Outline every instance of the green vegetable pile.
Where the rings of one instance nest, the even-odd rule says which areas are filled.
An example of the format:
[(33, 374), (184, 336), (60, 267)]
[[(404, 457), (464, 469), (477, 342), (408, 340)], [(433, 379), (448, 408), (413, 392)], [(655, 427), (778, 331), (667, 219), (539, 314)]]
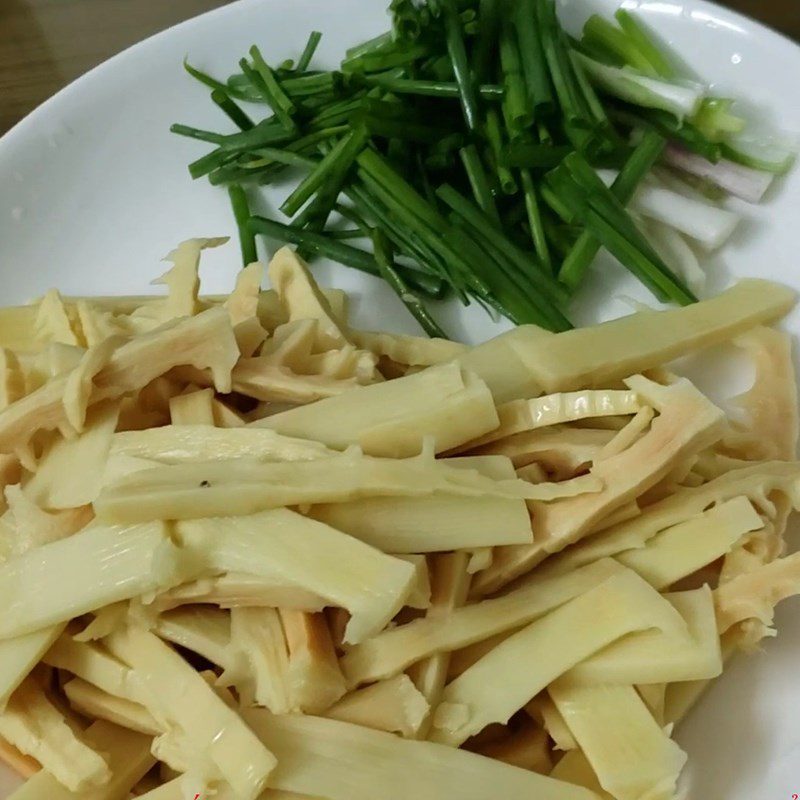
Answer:
[[(572, 327), (564, 312), (601, 246), (607, 249), (660, 300), (689, 305), (696, 297), (653, 247), (626, 206), (669, 146), (714, 165), (724, 161), (738, 167), (779, 172), (788, 168), (789, 158), (748, 154), (734, 144), (745, 122), (733, 114), (731, 100), (711, 97), (704, 86), (682, 78), (670, 57), (632, 13), (620, 9), (614, 22), (592, 16), (580, 41), (570, 38), (559, 23), (554, 0), (392, 0), (392, 31), (350, 49), (336, 72), (311, 68), (321, 33), (312, 33), (298, 61), (269, 65), (256, 45), (239, 63), (240, 71), (223, 83), (185, 63), (187, 72), (212, 89), (211, 98), (240, 130), (226, 135), (175, 124), (173, 132), (214, 144), (213, 150), (189, 166), (191, 175), (228, 188), (239, 229), (245, 263), (256, 259), (256, 235), (296, 245), (308, 260), (320, 256), (385, 279), (429, 336), (446, 336), (429, 311), (427, 301), (455, 294), (465, 305), (474, 301), (518, 324), (533, 323), (557, 332)], [(280, 207), (281, 220), (251, 216), (247, 193), (250, 187), (283, 181), (299, 168), (302, 178)], [(266, 104), (270, 114), (256, 123), (239, 103)], [(600, 178), (597, 169), (614, 170), (611, 186)]]

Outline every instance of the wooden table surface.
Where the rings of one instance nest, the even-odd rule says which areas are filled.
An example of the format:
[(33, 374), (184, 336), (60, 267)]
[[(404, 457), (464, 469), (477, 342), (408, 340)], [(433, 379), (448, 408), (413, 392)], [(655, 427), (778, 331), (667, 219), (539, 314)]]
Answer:
[[(0, 0), (0, 134), (59, 89), (102, 61), (128, 46), (176, 23), (226, 3), (231, 0)], [(725, 4), (759, 19), (800, 41), (800, 0), (722, 0)]]

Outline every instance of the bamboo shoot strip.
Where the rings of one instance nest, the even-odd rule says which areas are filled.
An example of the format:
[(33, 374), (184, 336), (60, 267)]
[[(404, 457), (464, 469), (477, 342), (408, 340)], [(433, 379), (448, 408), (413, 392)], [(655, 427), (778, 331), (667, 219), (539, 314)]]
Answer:
[(370, 497), (429, 497), (437, 492), (453, 495), (531, 500), (549, 500), (601, 489), (603, 485), (588, 475), (563, 486), (556, 484), (533, 485), (518, 479), (498, 481), (483, 476), (475, 470), (454, 469), (445, 462), (423, 456), (411, 459), (375, 459), (354, 451), (328, 459), (288, 463), (245, 460), (156, 466), (132, 472), (109, 485), (94, 504), (99, 520), (133, 521), (191, 519), (225, 515), (240, 516), (285, 506), (343, 502)]
[(289, 651), (288, 682), (292, 704), (304, 713), (321, 714), (344, 695), (346, 690), (345, 681), (340, 669), (326, 618), (322, 613), (307, 613), (280, 608), (280, 615)]
[(437, 494), (430, 497), (405, 498), (397, 497), (377, 497), (350, 502), (314, 506), (309, 513), (312, 517), (384, 551), (394, 553), (414, 553), (443, 552), (468, 548), (532, 542), (531, 523), (524, 500), (483, 497), (464, 497), (452, 495)]
[(453, 363), (391, 381), (353, 389), (339, 396), (323, 400), (311, 407), (301, 407), (274, 415), (257, 423), (256, 427), (270, 428), (284, 435), (307, 438), (340, 450), (355, 444), (362, 446), (367, 453), (399, 457), (415, 455), (421, 452), (423, 439), (433, 437), (437, 453), (445, 451), (496, 428), (499, 422), (492, 397), (483, 381)]
[(170, 425), (141, 431), (124, 431), (115, 433), (111, 445), (110, 456), (120, 455), (153, 460), (168, 464), (191, 463), (253, 458), (263, 461), (303, 461), (334, 456), (338, 453), (315, 441), (287, 437), (266, 428), (211, 428), (199, 425), (177, 426)]
[[(93, 377), (90, 404), (140, 390), (153, 380), (177, 366), (190, 365), (200, 369), (210, 369), (216, 389), (222, 392), (230, 391), (231, 371), (240, 354), (227, 312), (220, 308), (212, 308), (193, 317), (183, 318), (134, 339), (118, 347), (104, 367)], [(67, 375), (58, 376), (0, 413), (0, 448), (13, 448), (28, 441), (35, 431), (42, 429), (51, 430), (67, 423), (65, 409), (62, 400), (68, 379)]]
[(730, 289), (702, 304), (680, 309), (641, 312), (609, 322), (533, 342), (526, 353), (526, 362), (533, 377), (548, 392), (565, 391), (603, 386), (611, 382), (666, 363), (683, 356), (731, 339), (758, 325), (772, 322), (784, 316), (794, 305), (795, 293), (787, 287), (758, 279), (742, 280)]
[(499, 598), (483, 601), (456, 609), (446, 616), (421, 619), (384, 632), (348, 650), (342, 661), (343, 671), (351, 686), (391, 676), (420, 660), (440, 652), (448, 652), (459, 649), (531, 622), (598, 585), (613, 575), (625, 570), (614, 560), (606, 559), (555, 579), (534, 582)]
[[(506, 724), (512, 715), (552, 682), (573, 667), (627, 634), (652, 628), (673, 634), (682, 632), (686, 624), (670, 604), (633, 572), (627, 571), (615, 576), (529, 625), (502, 642), (445, 688), (441, 703), (462, 706), (468, 710), (466, 718), (457, 725), (438, 727), (435, 715), (431, 740), (459, 747), (468, 737), (476, 734), (492, 723)], [(535, 664), (525, 664), (526, 653), (539, 653)]]
[[(432, 576), (432, 587), (431, 604), (426, 616), (433, 618), (446, 615), (465, 603), (468, 595), (471, 576), (467, 571), (468, 557), (464, 550), (435, 556), (429, 559)], [(427, 739), (432, 720), (430, 710), (438, 706), (447, 680), (451, 656), (450, 652), (441, 652), (413, 665), (409, 673), (415, 685), (427, 701), (429, 708), (417, 734), (417, 738)]]
[(242, 573), (231, 572), (214, 578), (202, 578), (197, 581), (186, 583), (158, 596), (154, 602), (154, 606), (165, 611), (187, 604), (214, 604), (222, 608), (249, 607), (261, 608), (265, 607), (304, 611), (311, 613), (323, 610), (327, 602), (321, 597), (288, 582), (274, 577), (268, 579)]
[(103, 757), (77, 737), (61, 713), (47, 697), (42, 687), (34, 679), (27, 679), (16, 691), (0, 715), (0, 735), (8, 742), (27, 755), (34, 757), (45, 769), (75, 793), (89, 792), (109, 782), (112, 775)]
[[(96, 721), (82, 734), (88, 744), (105, 753), (112, 775), (108, 784), (93, 790), (89, 796), (94, 800), (117, 800), (128, 796), (130, 791), (157, 762), (150, 752), (152, 737), (124, 729), (104, 721)], [(8, 800), (75, 800), (82, 796), (68, 790), (49, 772), (42, 770), (33, 776), (9, 796)]]
[(169, 647), (152, 634), (140, 628), (130, 628), (113, 633), (106, 641), (111, 652), (129, 666), (143, 682), (146, 691), (144, 703), (154, 717), (180, 729), (200, 757), (207, 756), (243, 800), (256, 800), (265, 787), (277, 760), (258, 740), (236, 713), (219, 698), (198, 672)]
[(672, 796), (680, 773), (687, 757), (658, 725), (646, 706), (632, 686), (615, 686), (585, 687), (565, 679), (550, 686), (550, 694), (596, 773), (603, 788), (619, 800), (638, 800), (643, 797)]
[(79, 678), (72, 678), (63, 685), (63, 691), (72, 708), (80, 714), (87, 717), (106, 721), (126, 729), (152, 736), (158, 736), (163, 731), (156, 721), (143, 705), (126, 699), (114, 696)]
[(493, 566), (482, 573), (476, 582), (476, 590), (485, 593), (496, 591), (546, 558), (546, 554), (556, 553), (584, 537), (604, 517), (637, 497), (664, 477), (676, 462), (711, 445), (722, 436), (725, 414), (715, 406), (688, 381), (684, 379), (668, 387), (657, 385), (638, 375), (628, 380), (629, 387), (637, 391), (644, 402), (655, 406), (661, 412), (647, 433), (627, 450), (595, 465), (591, 474), (602, 479), (605, 485), (602, 492), (563, 500), (553, 504), (538, 504), (535, 511), (536, 525), (534, 545), (504, 548), (496, 552)]
[(622, 390), (588, 391), (572, 393), (558, 393), (529, 400), (522, 400), (500, 405), (497, 409), (501, 425), (495, 430), (466, 445), (470, 449), (523, 432), (583, 419), (634, 414), (640, 410), (640, 403), (634, 392)]
[(400, 674), (394, 678), (379, 682), (348, 694), (322, 714), (327, 718), (351, 723), (376, 730), (398, 733), (406, 738), (420, 738), (420, 730), (430, 711), (429, 703), (406, 674)]
[(677, 634), (655, 630), (644, 631), (618, 641), (574, 667), (568, 674), (574, 682), (587, 685), (610, 685), (670, 683), (715, 678), (722, 673), (723, 664), (711, 590), (707, 586), (698, 590), (664, 595), (686, 621), (688, 632)]
[(762, 529), (765, 523), (747, 498), (739, 497), (726, 503), (718, 505), (703, 514), (707, 525), (701, 536), (696, 526), (687, 523), (667, 529), (648, 541), (644, 548), (628, 550), (619, 554), (617, 559), (646, 579), (658, 590), (663, 590), (677, 581), (690, 575), (728, 553), (745, 534)]
[(79, 642), (68, 634), (63, 634), (43, 658), (43, 663), (71, 674), (107, 694), (134, 703), (141, 703), (143, 686), (128, 667), (116, 658), (99, 642)]
[(159, 637), (200, 655), (211, 663), (230, 670), (234, 665), (231, 649), (231, 613), (214, 607), (187, 607), (166, 612), (159, 616), (154, 625), (153, 630)]
[[(632, 522), (614, 525), (550, 559), (539, 570), (549, 576), (562, 574), (602, 558), (614, 556), (639, 573), (660, 591), (722, 556), (751, 529), (759, 529), (764, 525), (747, 498), (740, 496), (727, 501), (721, 492), (715, 498), (716, 504), (704, 512), (701, 497), (694, 501), (684, 494), (681, 512), (674, 516), (658, 514), (660, 503), (649, 507)], [(714, 489), (714, 481), (699, 488)]]
[(41, 629), (27, 635), (0, 641), (0, 711), (4, 706), (8, 699), (15, 690), (29, 674), (62, 632), (64, 625), (61, 624)]
[[(0, 639), (9, 639), (38, 631), (116, 602), (181, 583), (179, 550), (170, 542), (163, 522), (153, 522), (144, 525), (122, 526), (93, 525), (70, 537), (35, 549), (0, 566), (0, 595), (2, 606), (7, 612), (0, 621)], [(51, 587), (49, 591), (32, 594), (25, 588), (33, 585)]]
[(381, 630), (402, 607), (412, 586), (415, 571), (412, 565), (384, 554), (327, 526), (285, 509), (280, 509), (249, 516), (199, 519), (177, 523), (177, 529), (188, 555), (211, 572), (242, 572), (267, 578), (276, 576), (323, 597), (332, 605), (345, 608), (353, 615), (347, 629), (347, 641), (356, 642)]
[(464, 800), (484, 800), (488, 797), (501, 796), (508, 800), (597, 800), (595, 793), (465, 751), (430, 743), (405, 740), (394, 735), (338, 721), (309, 716), (274, 716), (263, 710), (244, 709), (242, 715), (247, 723), (278, 758), (279, 763), (271, 781), (276, 789), (328, 797), (332, 800), (401, 800), (440, 800), (448, 795), (453, 775), (460, 776), (459, 796)]

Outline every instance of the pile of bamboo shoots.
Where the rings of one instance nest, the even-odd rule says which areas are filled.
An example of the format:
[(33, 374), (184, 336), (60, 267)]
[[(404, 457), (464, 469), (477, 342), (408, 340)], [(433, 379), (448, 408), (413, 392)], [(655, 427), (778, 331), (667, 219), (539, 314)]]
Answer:
[[(765, 281), (745, 281), (712, 300), (682, 309), (640, 312), (596, 327), (556, 334), (524, 326), (473, 349), (455, 343), (350, 328), (344, 293), (318, 288), (305, 264), (284, 248), (268, 267), (271, 290), (263, 290), (261, 264), (243, 269), (229, 297), (199, 295), (200, 252), (221, 240), (191, 240), (171, 254), (164, 297), (68, 299), (53, 291), (31, 306), (0, 310), (0, 755), (27, 778), (12, 800), (191, 800), (196, 796), (221, 800), (488, 800), (672, 800), (686, 758), (671, 733), (730, 656), (770, 636), (775, 604), (800, 590), (800, 557), (785, 554), (789, 513), (800, 504), (797, 401), (789, 338), (770, 326), (795, 304), (791, 291)], [(755, 384), (723, 411), (679, 373), (675, 360), (724, 341), (746, 352), (755, 366)]]

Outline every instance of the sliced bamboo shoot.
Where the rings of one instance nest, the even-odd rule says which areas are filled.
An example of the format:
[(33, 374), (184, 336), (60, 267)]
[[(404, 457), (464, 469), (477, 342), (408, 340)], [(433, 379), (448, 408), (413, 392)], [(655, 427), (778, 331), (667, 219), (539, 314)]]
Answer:
[(377, 730), (400, 734), (406, 738), (418, 738), (423, 725), (429, 714), (430, 708), (428, 702), (407, 675), (402, 674), (355, 691), (342, 698), (324, 713), (325, 717)]
[[(466, 602), (472, 575), (468, 571), (468, 556), (464, 551), (437, 555), (430, 557), (430, 567), (432, 575), (432, 587), (431, 602), (426, 617), (432, 619), (444, 617)], [(430, 709), (439, 705), (448, 674), (451, 654), (447, 652), (439, 652), (413, 665), (408, 673), (415, 685), (427, 702)], [(427, 738), (431, 723), (430, 715), (426, 714), (418, 729), (418, 738)]]
[(621, 538), (635, 532), (638, 537), (644, 537), (645, 541), (657, 533), (697, 515), (713, 505), (741, 496), (747, 497), (760, 510), (771, 513), (775, 507), (768, 497), (777, 492), (787, 496), (795, 506), (800, 505), (800, 462), (768, 461), (732, 469), (698, 487), (679, 489), (673, 495), (645, 508), (639, 517), (618, 527), (613, 534)]
[(278, 611), (270, 608), (236, 608), (231, 611), (231, 634), (230, 649), (242, 656), (244, 665), (231, 664), (230, 657), (227, 671), (222, 682), (236, 684), (242, 702), (247, 705), (260, 705), (276, 713), (286, 714), (293, 710), (289, 679), (289, 658), (286, 639)]
[(736, 404), (745, 411), (747, 418), (747, 430), (739, 437), (726, 437), (726, 446), (736, 451), (737, 438), (741, 441), (739, 452), (747, 459), (778, 459), (786, 461), (794, 460), (797, 455), (798, 429), (798, 401), (792, 352), (792, 338), (788, 333), (760, 326), (737, 339), (736, 344), (749, 354), (755, 366), (756, 373), (752, 388), (735, 400)]
[(713, 298), (684, 308), (661, 311), (645, 311), (595, 326), (558, 334), (531, 343), (527, 362), (535, 380), (548, 392), (565, 391), (607, 385), (612, 381), (667, 363), (682, 356), (731, 339), (758, 325), (777, 320), (786, 314), (795, 304), (795, 293), (788, 287), (762, 280), (742, 280), (732, 288)]
[(214, 426), (214, 418), (212, 404), (214, 393), (213, 389), (206, 388), (174, 396), (170, 399), (169, 404), (171, 423), (176, 426), (189, 425)]
[(597, 460), (602, 450), (614, 437), (614, 432), (608, 430), (575, 428), (564, 426), (555, 426), (521, 433), (478, 448), (473, 452), (477, 455), (497, 454), (510, 458), (516, 468), (520, 468), (532, 464), (536, 464), (562, 477), (570, 477)]
[(286, 437), (269, 430), (253, 428), (242, 430), (237, 428), (223, 429), (200, 426), (176, 426), (172, 425), (140, 431), (128, 431), (114, 434), (110, 454), (155, 460), (170, 464), (193, 463), (207, 461), (251, 458), (266, 461), (300, 461), (311, 460), (337, 454), (319, 443)]
[(624, 551), (617, 556), (620, 562), (634, 570), (659, 590), (663, 590), (728, 553), (746, 533), (763, 528), (764, 523), (747, 498), (739, 497), (704, 512), (701, 519), (706, 523), (703, 527), (695, 520), (672, 527), (650, 539), (642, 548)]
[(525, 501), (518, 499), (486, 497), (463, 497), (439, 493), (428, 497), (375, 497), (344, 503), (317, 505), (311, 509), (310, 516), (387, 552), (398, 553), (423, 553), (511, 544), (531, 543), (533, 539), (530, 519)]
[[(139, 390), (175, 366), (190, 365), (199, 369), (210, 368), (217, 391), (230, 392), (230, 373), (240, 354), (227, 315), (223, 309), (212, 309), (194, 317), (179, 320), (163, 328), (135, 338), (115, 351), (106, 367), (92, 378), (93, 389), (89, 400), (91, 404)], [(71, 373), (50, 380), (40, 388), (16, 402), (0, 413), (0, 445), (5, 451), (26, 443), (36, 430), (53, 430), (68, 423), (62, 400)]]
[(153, 736), (163, 732), (156, 721), (143, 705), (130, 700), (112, 695), (79, 678), (74, 678), (63, 685), (64, 692), (73, 709), (79, 713), (90, 718), (101, 719), (124, 728)]
[(67, 634), (63, 634), (44, 657), (43, 662), (48, 665), (68, 672), (109, 695), (126, 700), (132, 703), (141, 703), (143, 695), (143, 687), (138, 679), (125, 664), (111, 654), (102, 644), (94, 642), (88, 643), (77, 642)]
[(112, 653), (127, 663), (145, 686), (145, 705), (157, 720), (178, 727), (194, 748), (213, 762), (221, 774), (243, 800), (255, 800), (264, 788), (276, 764), (276, 759), (256, 738), (235, 712), (225, 705), (197, 672), (169, 647), (152, 634), (137, 628), (129, 628), (114, 634), (106, 640)]
[(540, 348), (553, 336), (550, 332), (533, 325), (523, 325), (469, 350), (456, 360), (462, 367), (475, 373), (487, 384), (497, 404), (501, 404), (515, 400), (537, 397), (542, 393), (540, 384), (536, 376), (537, 371), (531, 361)]
[(633, 445), (648, 429), (655, 415), (653, 407), (645, 406), (639, 410), (626, 426), (620, 430), (608, 444), (603, 447), (597, 459), (599, 461), (618, 455)]
[(555, 749), (566, 753), (576, 750), (578, 746), (563, 717), (546, 691), (526, 705), (525, 709), (529, 716), (541, 724), (553, 741)]
[(322, 611), (327, 604), (323, 598), (296, 585), (280, 580), (276, 575), (268, 578), (233, 572), (211, 578), (203, 578), (174, 588), (163, 593), (156, 598), (154, 604), (159, 610), (166, 611), (187, 604), (214, 604), (222, 608), (245, 607), (268, 607), (310, 612)]
[(492, 567), (481, 574), (475, 582), (475, 591), (486, 593), (495, 591), (541, 562), (549, 554), (558, 552), (586, 535), (605, 516), (632, 500), (662, 479), (678, 461), (705, 448), (719, 439), (723, 431), (725, 417), (722, 411), (712, 404), (686, 379), (665, 388), (638, 376), (628, 380), (628, 385), (661, 412), (646, 435), (627, 450), (594, 466), (591, 474), (601, 479), (605, 487), (601, 493), (584, 495), (547, 505), (540, 504), (534, 517), (534, 545), (503, 548), (496, 553)]
[(497, 429), (464, 446), (470, 449), (523, 432), (585, 419), (621, 415), (636, 414), (640, 409), (640, 404), (635, 392), (622, 390), (591, 390), (577, 392), (553, 394), (530, 400), (516, 400), (499, 406), (497, 410), (500, 424)]
[(609, 686), (585, 687), (565, 680), (553, 684), (549, 691), (597, 776), (602, 787), (617, 800), (640, 800), (645, 797), (666, 798), (674, 795), (678, 778), (686, 760), (686, 756), (658, 725), (647, 707), (632, 686)]
[(404, 553), (400, 554), (394, 553), (393, 556), (410, 564), (414, 567), (415, 572), (411, 590), (406, 600), (407, 607), (424, 611), (430, 607), (431, 599), (431, 589), (430, 574), (427, 559), (424, 554)]
[(445, 615), (422, 619), (385, 631), (355, 647), (349, 649), (342, 661), (343, 671), (351, 686), (391, 677), (417, 661), (435, 654), (459, 649), (531, 622), (595, 587), (611, 576), (626, 570), (615, 561), (605, 560), (560, 577), (535, 583), (501, 597), (458, 608)]
[(231, 613), (206, 606), (190, 606), (167, 612), (156, 618), (153, 630), (160, 637), (202, 656), (207, 660), (225, 669), (233, 668), (233, 658), (231, 650)]
[(596, 800), (596, 795), (561, 782), (464, 751), (427, 742), (411, 741), (389, 734), (338, 721), (308, 716), (274, 716), (265, 711), (247, 709), (242, 712), (246, 722), (278, 757), (279, 763), (273, 777), (273, 786), (277, 789), (324, 796), (330, 800), (406, 800), (439, 800), (452, 794), (453, 775), (459, 776), (458, 794), (461, 800), (484, 800), (488, 797), (502, 797), (506, 800)]
[(326, 598), (330, 604), (345, 607), (353, 616), (348, 626), (347, 641), (354, 643), (382, 629), (404, 604), (413, 582), (414, 568), (409, 564), (386, 555), (334, 529), (285, 509), (278, 509), (249, 516), (195, 520), (178, 523), (178, 531), (185, 549), (211, 570), (222, 572), (247, 572), (268, 577), (275, 575)]
[(723, 667), (711, 589), (706, 587), (698, 590), (668, 594), (664, 597), (672, 604), (686, 622), (688, 633), (673, 633), (653, 630), (645, 631), (628, 636), (583, 661), (568, 673), (573, 682), (588, 685), (611, 685), (667, 683), (715, 678), (721, 674)]
[(717, 620), (720, 632), (724, 633), (737, 623), (745, 620), (756, 619), (769, 627), (773, 622), (775, 606), (784, 599), (800, 593), (800, 552), (765, 565), (750, 573), (740, 575), (715, 589), (715, 601), (717, 609)]
[[(667, 725), (677, 725), (683, 720), (713, 682), (711, 679), (676, 683), (667, 685), (664, 700), (664, 718)], [(734, 628), (721, 636), (720, 641), (723, 660), (726, 664), (737, 651), (739, 645), (738, 638), (739, 631)]]
[(45, 511), (28, 497), (19, 486), (8, 486), (5, 490), (5, 498), (9, 508), (2, 518), (2, 537), (0, 537), (0, 559), (6, 560), (71, 536), (82, 529), (93, 520), (92, 506), (85, 505), (54, 512)]
[[(586, 539), (548, 560), (537, 572), (550, 576), (566, 573), (601, 558), (616, 556), (634, 569), (637, 561), (642, 564), (641, 574), (655, 582), (656, 588), (664, 588), (711, 562), (720, 556), (752, 526), (763, 525), (747, 498), (738, 497), (689, 516), (686, 520), (672, 525), (659, 533), (657, 524), (652, 524), (649, 510), (631, 521), (614, 526)], [(668, 561), (674, 557), (681, 557), (673, 564)], [(650, 554), (650, 545), (657, 549)], [(663, 549), (665, 556), (659, 555)]]
[(38, 304), (35, 322), (35, 336), (39, 341), (65, 344), (69, 346), (83, 347), (86, 343), (79, 326), (77, 314), (75, 309), (67, 306), (59, 292), (55, 289), (50, 289)]
[(270, 428), (286, 435), (316, 440), (336, 449), (343, 449), (354, 444), (360, 445), (369, 454), (399, 458), (418, 454), (426, 437), (434, 438), (436, 453), (449, 450), (496, 428), (499, 422), (492, 397), (485, 383), (473, 373), (462, 370), (456, 363), (427, 369), (419, 373), (391, 381), (355, 388), (341, 395), (268, 417), (256, 423), (256, 427)]
[[(520, 498), (533, 499), (552, 496), (551, 485), (532, 485), (521, 480), (497, 481), (484, 477), (475, 470), (453, 469), (445, 460), (437, 461), (426, 456), (407, 459), (372, 458), (355, 451), (328, 458), (299, 462), (263, 462), (250, 459), (166, 465), (131, 471), (106, 485), (94, 504), (98, 518), (107, 522), (139, 522), (164, 519), (191, 519), (229, 515), (244, 515), (285, 506), (338, 503), (379, 496), (422, 497), (440, 493), (470, 497)], [(573, 495), (577, 487), (565, 486), (564, 493)]]
[(63, 785), (74, 792), (88, 791), (108, 783), (111, 777), (110, 769), (101, 755), (77, 737), (58, 710), (48, 699), (39, 685), (31, 679), (27, 679), (14, 693), (0, 716), (0, 735), (23, 753), (35, 759)]
[(275, 253), (268, 267), (268, 274), (270, 282), (286, 312), (289, 321), (311, 319), (317, 320), (318, 340), (317, 344), (320, 349), (337, 349), (350, 342), (347, 335), (305, 263), (289, 247), (283, 247)]
[(236, 325), (258, 315), (258, 302), (263, 278), (264, 268), (260, 262), (254, 262), (246, 266), (237, 276), (235, 287), (223, 305), (230, 315), (232, 323)]
[(359, 386), (355, 378), (338, 379), (323, 375), (312, 374), (308, 375), (295, 373), (287, 367), (274, 364), (268, 356), (241, 359), (232, 372), (232, 386), (234, 391), (261, 401), (309, 404), (325, 399), (339, 396)]
[[(635, 573), (626, 570), (532, 623), (503, 642), (445, 688), (441, 702), (465, 706), (468, 710), (467, 718), (455, 729), (439, 728), (435, 717), (431, 739), (456, 747), (495, 721), (505, 725), (511, 716), (551, 683), (579, 663), (629, 633), (657, 628), (665, 634), (680, 635), (686, 624), (675, 610)], [(527, 658), (530, 653), (538, 654), (534, 661)]]
[(25, 493), (33, 501), (46, 509), (70, 509), (92, 503), (100, 493), (105, 465), (109, 455), (113, 436), (119, 419), (120, 407), (118, 403), (112, 401), (98, 404), (89, 411), (83, 433), (72, 439), (57, 438), (48, 448), (39, 462), (37, 471), (26, 484)]
[(362, 331), (351, 330), (349, 334), (352, 341), (360, 348), (367, 350), (380, 357), (386, 357), (399, 364), (410, 366), (432, 366), (450, 361), (463, 355), (470, 349), (465, 345), (445, 339), (427, 338), (382, 332)]
[(9, 796), (8, 800), (82, 800), (121, 800), (129, 795), (130, 789), (155, 765), (155, 758), (150, 754), (151, 737), (121, 728), (104, 721), (97, 721), (83, 734), (87, 744), (104, 753), (111, 771), (111, 779), (107, 784), (93, 790), (91, 794), (76, 794), (60, 784), (52, 774), (43, 770), (33, 776)]
[[(0, 604), (6, 610), (0, 622), (0, 638), (7, 639), (33, 632), (116, 602), (181, 583), (178, 551), (170, 541), (164, 523), (154, 522), (141, 525), (111, 527), (93, 524), (73, 536), (30, 551), (0, 566)], [(30, 586), (47, 587), (47, 591), (30, 593)]]
[(289, 651), (288, 674), (289, 691), (293, 708), (309, 714), (321, 714), (343, 696), (346, 690), (345, 681), (340, 668), (325, 616), (321, 613), (310, 614), (299, 611), (280, 609), (280, 615)]

